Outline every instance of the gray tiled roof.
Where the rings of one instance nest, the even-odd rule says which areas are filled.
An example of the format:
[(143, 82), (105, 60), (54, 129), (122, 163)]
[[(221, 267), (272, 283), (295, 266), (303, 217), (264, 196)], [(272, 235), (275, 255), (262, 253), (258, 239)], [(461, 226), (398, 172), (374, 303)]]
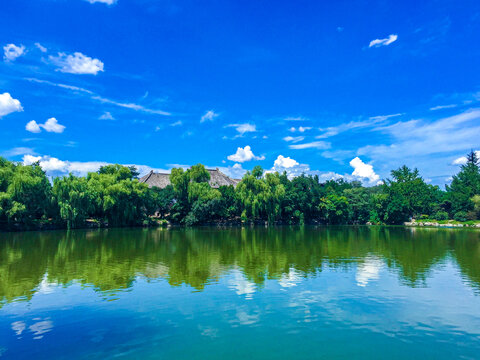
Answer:
[[(206, 169), (210, 174), (210, 179), (209, 183), (212, 188), (218, 188), (221, 186), (226, 186), (231, 185), (236, 186), (240, 180), (236, 179), (232, 179), (223, 173), (218, 169)], [(170, 174), (166, 173), (155, 173), (152, 171), (138, 180), (142, 183), (146, 183), (150, 187), (154, 187), (164, 188), (170, 184), (170, 180), (169, 178)]]

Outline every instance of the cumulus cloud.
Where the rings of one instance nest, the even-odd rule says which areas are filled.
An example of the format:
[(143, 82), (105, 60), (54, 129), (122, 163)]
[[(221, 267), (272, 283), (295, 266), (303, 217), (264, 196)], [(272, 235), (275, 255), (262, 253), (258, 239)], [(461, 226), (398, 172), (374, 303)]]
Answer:
[(48, 132), (61, 133), (64, 131), (65, 127), (64, 125), (59, 124), (56, 118), (50, 118), (42, 125), (40, 126), (42, 127)]
[(234, 127), (235, 129), (239, 134), (238, 136), (242, 136), (246, 133), (251, 132), (256, 132), (256, 125), (247, 123), (242, 123), (244, 124), (230, 124), (225, 127)]
[(295, 166), (298, 166), (299, 164), (297, 161), (289, 157), (285, 157), (281, 155), (280, 154), (274, 162), (274, 167), (291, 168)]
[(273, 166), (271, 170), (266, 172), (277, 172), (281, 173), (286, 172), (288, 177), (291, 178), (298, 176), (304, 173), (308, 173), (310, 171), (310, 167), (306, 164), (301, 164), (293, 158), (287, 157), (282, 156), (284, 155), (279, 155), (275, 161)]
[(26, 128), (27, 131), (34, 133), (39, 133), (41, 132), (41, 128), (40, 127), (35, 120), (31, 120), (33, 121), (28, 122), (25, 128)]
[(182, 121), (178, 120), (178, 121), (171, 123), (170, 126), (174, 127), (183, 125)]
[[(457, 158), (451, 163), (454, 165), (465, 165), (467, 162), (467, 158), (466, 156), (462, 156), (462, 157)], [(480, 150), (476, 150), (475, 152), (478, 158), (480, 158)]]
[(37, 133), (41, 132), (41, 128), (48, 132), (60, 133), (64, 133), (63, 132), (66, 127), (63, 125), (59, 124), (56, 118), (50, 118), (43, 124), (39, 124), (34, 120), (30, 121), (26, 126), (26, 130), (33, 133)]
[(102, 120), (115, 120), (115, 119), (111, 113), (110, 112), (106, 112), (100, 116), (99, 119)]
[[(99, 161), (87, 161), (85, 162), (61, 160), (57, 158), (46, 155), (41, 156), (37, 156), (32, 153), (31, 149), (24, 149), (26, 150), (30, 150), (30, 154), (22, 151), (19, 155), (24, 155), (22, 160), (24, 165), (30, 165), (38, 161), (44, 171), (46, 171), (48, 176), (63, 176), (69, 173), (72, 173), (77, 176), (84, 176), (89, 172), (95, 172), (101, 167), (109, 164), (110, 163)], [(126, 164), (123, 166), (130, 166), (132, 165), (136, 167), (141, 176), (146, 174), (152, 170), (159, 172), (167, 172), (167, 170), (154, 168), (146, 165)]]
[(242, 167), (242, 164), (237, 163), (232, 166), (226, 167), (219, 167), (220, 170), (228, 176), (233, 179), (241, 179), (246, 172), (247, 170)]
[(19, 57), (25, 54), (25, 46), (23, 45), (17, 46), (14, 44), (8, 44), (3, 47), (4, 53), (4, 60), (7, 61), (13, 61)]
[(292, 126), (289, 130), (290, 132), (294, 132), (298, 131), (302, 133), (308, 130), (312, 129), (312, 127), (303, 127), (301, 126), (297, 128), (293, 127)]
[(250, 146), (246, 145), (244, 148), (238, 147), (236, 153), (228, 156), (227, 159), (233, 161), (242, 163), (247, 161), (256, 160), (263, 160), (266, 158), (263, 156), (255, 156)]
[(6, 92), (7, 93), (0, 94), (0, 118), (14, 112), (19, 112), (23, 111), (23, 109), (19, 100), (12, 98), (11, 94)]
[(118, 1), (116, 0), (85, 0), (88, 2), (92, 4), (97, 3), (103, 3), (108, 5), (112, 5), (116, 3)]
[(358, 157), (356, 157), (350, 161), (350, 166), (354, 167), (354, 171), (352, 172), (352, 176), (358, 177), (363, 180), (367, 180), (368, 183), (374, 184), (378, 184), (380, 181), (380, 177), (374, 171), (372, 165), (366, 164)]
[(304, 137), (303, 136), (291, 137), (293, 136), (288, 136), (283, 138), (284, 141), (296, 143), (304, 140)]
[(388, 38), (380, 39), (376, 39), (371, 41), (369, 45), (369, 48), (374, 47), (387, 46), (394, 42), (398, 39), (398, 36), (395, 34), (391, 34)]
[(321, 149), (327, 149), (331, 147), (330, 143), (322, 141), (314, 141), (314, 142), (299, 144), (295, 144), (289, 145), (289, 148), (292, 149), (306, 149), (310, 148)]
[(220, 115), (216, 113), (212, 110), (209, 110), (202, 116), (200, 122), (202, 123), (206, 121), (212, 121)]
[(73, 55), (64, 53), (58, 53), (58, 56), (49, 56), (50, 61), (58, 67), (58, 71), (65, 73), (80, 74), (90, 74), (95, 75), (99, 72), (104, 72), (104, 63), (97, 59), (92, 58), (85, 55), (79, 52), (75, 52)]

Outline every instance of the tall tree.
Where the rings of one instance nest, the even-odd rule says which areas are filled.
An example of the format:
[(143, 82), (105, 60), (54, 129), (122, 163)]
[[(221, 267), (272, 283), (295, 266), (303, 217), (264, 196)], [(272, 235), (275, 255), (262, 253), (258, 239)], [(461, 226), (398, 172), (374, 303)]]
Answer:
[(453, 179), (450, 185), (446, 187), (447, 191), (447, 197), (451, 203), (451, 215), (461, 211), (472, 211), (474, 208), (474, 203), (471, 199), (476, 195), (480, 195), (480, 179), (479, 160), (476, 152), (472, 150), (467, 156), (467, 160), (466, 164), (462, 165), (459, 173), (453, 177)]

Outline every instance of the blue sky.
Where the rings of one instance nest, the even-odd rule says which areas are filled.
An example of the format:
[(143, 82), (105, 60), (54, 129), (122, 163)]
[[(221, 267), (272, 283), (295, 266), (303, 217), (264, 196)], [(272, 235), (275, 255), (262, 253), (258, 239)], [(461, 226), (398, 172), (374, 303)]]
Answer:
[(0, 154), (12, 160), (28, 163), (38, 159), (50, 175), (61, 175), (71, 171), (80, 174), (106, 163), (137, 164), (142, 172), (198, 163), (220, 168), (237, 178), (257, 164), (268, 170), (287, 170), (292, 176), (304, 172), (319, 174), (323, 178), (342, 176), (372, 184), (388, 176), (390, 170), (404, 164), (418, 167), (424, 177), (435, 184), (443, 184), (456, 171), (466, 152), (480, 147), (480, 79), (479, 64), (480, 4), (477, 0), (453, 1), (240, 1), (104, 0), (4, 0), (0, 14), (0, 45), (3, 52), (0, 64)]

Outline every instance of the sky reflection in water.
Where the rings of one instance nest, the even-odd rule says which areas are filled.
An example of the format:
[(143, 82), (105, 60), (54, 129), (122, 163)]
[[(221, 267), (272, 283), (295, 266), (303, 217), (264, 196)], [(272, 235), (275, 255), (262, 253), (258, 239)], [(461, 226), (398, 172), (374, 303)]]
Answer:
[(101, 359), (115, 357), (130, 359), (279, 358), (299, 359), (312, 358), (389, 359), (416, 358), (428, 359), (477, 358), (480, 348), (480, 232), (467, 230), (386, 228), (372, 227), (285, 228), (274, 229), (259, 228), (146, 230), (141, 229), (3, 234), (0, 243), (0, 350), (1, 358), (24, 359)]

